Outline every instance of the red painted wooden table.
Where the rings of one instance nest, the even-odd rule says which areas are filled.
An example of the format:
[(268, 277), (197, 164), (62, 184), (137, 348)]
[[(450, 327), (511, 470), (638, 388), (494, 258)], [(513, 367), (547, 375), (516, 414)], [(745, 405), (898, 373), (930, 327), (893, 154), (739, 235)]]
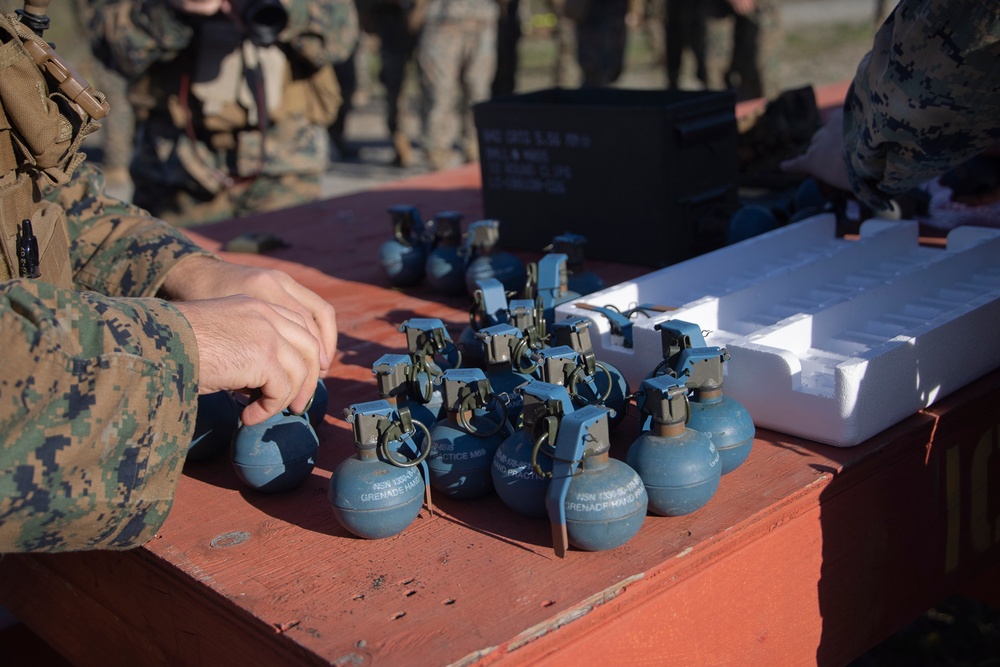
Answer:
[[(243, 231), (275, 231), (292, 245), (264, 256), (240, 255), (237, 260), (284, 268), (336, 305), (340, 323), (340, 358), (327, 382), (330, 398), (316, 470), (299, 490), (267, 496), (242, 487), (225, 458), (186, 468), (170, 517), (155, 540), (131, 552), (7, 556), (0, 560), (0, 601), (54, 647), (80, 665), (478, 665), (509, 664), (756, 665), (843, 664), (932, 605), (995, 567), (1000, 550), (999, 416), (1000, 373), (994, 373), (855, 448), (839, 449), (760, 430), (747, 463), (724, 478), (708, 506), (684, 518), (648, 517), (636, 538), (615, 551), (553, 555), (547, 522), (519, 518), (495, 497), (459, 502), (438, 494), (434, 516), (424, 511), (406, 531), (387, 540), (369, 541), (353, 537), (337, 524), (325, 496), (331, 471), (354, 450), (343, 407), (377, 397), (370, 364), (383, 354), (406, 347), (397, 325), (414, 316), (441, 318), (456, 338), (467, 322), (466, 299), (442, 299), (424, 288), (389, 289), (376, 262), (376, 247), (389, 235), (388, 206), (399, 203), (417, 205), (426, 217), (446, 208), (465, 212), (467, 223), (481, 215), (478, 168), (470, 167), (401, 181), (379, 189), (273, 214), (200, 228), (195, 237), (212, 249)], [(592, 262), (610, 285), (642, 273), (641, 267)], [(634, 432), (634, 420), (617, 431), (612, 454), (622, 458)]]

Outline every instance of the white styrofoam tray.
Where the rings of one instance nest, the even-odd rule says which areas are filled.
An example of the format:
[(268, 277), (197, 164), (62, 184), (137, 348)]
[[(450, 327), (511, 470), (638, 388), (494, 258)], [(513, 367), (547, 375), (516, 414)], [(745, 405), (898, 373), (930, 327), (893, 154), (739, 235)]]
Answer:
[[(597, 358), (619, 367), (634, 389), (662, 359), (661, 335), (655, 325), (673, 319), (695, 323), (705, 332), (707, 345), (725, 347), (732, 356), (725, 369), (724, 393), (746, 406), (756, 425), (838, 446), (854, 446), (1000, 365), (1000, 229), (962, 226), (949, 232), (946, 249), (919, 246), (916, 222), (865, 221), (858, 241), (836, 238), (834, 215), (823, 214), (557, 306), (556, 319), (588, 317)], [(644, 303), (677, 309), (633, 318), (633, 348), (624, 347), (624, 337), (612, 335), (607, 317), (574, 305), (579, 302), (625, 310)]]

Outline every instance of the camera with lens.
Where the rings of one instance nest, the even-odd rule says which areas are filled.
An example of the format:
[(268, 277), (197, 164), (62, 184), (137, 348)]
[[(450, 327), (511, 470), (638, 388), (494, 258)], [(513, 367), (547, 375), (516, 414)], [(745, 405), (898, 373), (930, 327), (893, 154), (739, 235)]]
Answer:
[(280, 0), (246, 0), (237, 4), (237, 11), (251, 41), (258, 46), (270, 46), (277, 42), (278, 36), (287, 25), (288, 21), (287, 11)]

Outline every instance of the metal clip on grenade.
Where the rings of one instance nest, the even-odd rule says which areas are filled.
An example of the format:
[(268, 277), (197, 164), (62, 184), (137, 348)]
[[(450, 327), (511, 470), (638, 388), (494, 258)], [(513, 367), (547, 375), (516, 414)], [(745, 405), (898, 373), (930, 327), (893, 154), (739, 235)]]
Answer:
[(525, 297), (541, 300), (542, 315), (547, 326), (551, 326), (555, 320), (555, 307), (578, 298), (580, 294), (569, 289), (568, 282), (567, 255), (558, 253), (548, 253), (537, 263), (529, 264), (527, 272), (528, 276), (525, 289)]
[(466, 294), (465, 277), (467, 258), (461, 247), (461, 226), (462, 214), (454, 211), (446, 211), (436, 214), (429, 224), (432, 235), (431, 248), (428, 253), (425, 265), (425, 273), (428, 284), (437, 291), (444, 294), (457, 296)]
[(599, 551), (613, 549), (627, 542), (638, 532), (646, 515), (648, 500), (643, 482), (635, 471), (623, 462), (609, 457), (610, 442), (607, 423), (607, 407), (587, 406), (563, 417), (559, 427), (550, 482), (546, 498), (546, 506), (551, 525), (555, 554), (564, 558), (570, 544), (585, 551)]
[[(485, 361), (485, 373), (489, 381), (492, 392), (507, 403), (507, 418), (512, 427), (517, 429), (522, 411), (522, 399), (514, 390), (532, 379), (531, 373), (534, 369), (534, 365), (530, 358), (527, 344), (519, 330), (507, 324), (500, 324), (482, 329), (475, 335), (482, 343)], [(525, 368), (522, 361), (527, 358), (532, 367)]]
[(470, 296), (474, 295), (477, 281), (492, 278), (499, 280), (507, 292), (518, 293), (522, 291), (526, 282), (526, 269), (522, 261), (509, 252), (497, 250), (496, 245), (499, 240), (499, 220), (480, 220), (470, 224), (466, 234), (465, 251), (469, 260), (465, 274), (465, 280), (467, 291)]
[(651, 416), (652, 427), (633, 442), (626, 455), (626, 462), (636, 470), (646, 486), (651, 510), (663, 516), (680, 516), (691, 513), (705, 505), (717, 491), (720, 482), (721, 468), (719, 454), (709, 436), (686, 426), (689, 414), (687, 391), (682, 381), (667, 374), (643, 380), (638, 397), (641, 414)]
[[(429, 511), (433, 512), (426, 462), (427, 449), (419, 450), (412, 436), (423, 431), (425, 443), (429, 442), (426, 425), (412, 419), (405, 408), (398, 410), (383, 400), (351, 405), (345, 412), (345, 419), (354, 426), (355, 454), (338, 465), (331, 477), (327, 495), (336, 519), (351, 533), (367, 539), (377, 539), (392, 536), (407, 528), (417, 516), (425, 499)], [(418, 465), (423, 469), (423, 478), (417, 470)]]
[(552, 469), (552, 463), (559, 426), (563, 417), (575, 410), (565, 387), (535, 380), (517, 389), (523, 400), (523, 428), (504, 440), (493, 459), (492, 478), (496, 492), (503, 502), (513, 510), (525, 516), (541, 518), (546, 516), (545, 500)]
[(414, 206), (398, 205), (389, 208), (393, 232), (393, 238), (386, 241), (380, 246), (379, 257), (381, 266), (390, 283), (398, 287), (412, 286), (420, 283), (424, 276), (426, 257), (425, 229), (418, 210)]
[[(410, 357), (404, 354), (386, 353), (373, 364), (372, 369), (375, 376), (379, 397), (385, 400), (398, 411), (407, 410), (414, 420), (426, 425), (434, 425), (440, 418), (436, 411), (410, 395), (412, 368)], [(413, 438), (418, 446), (423, 444), (424, 432), (418, 429)]]
[(610, 429), (614, 430), (624, 419), (629, 408), (630, 386), (621, 371), (611, 364), (596, 360), (590, 333), (591, 321), (585, 318), (572, 318), (555, 323), (552, 328), (552, 346), (568, 346), (579, 354), (579, 364), (589, 381), (576, 387), (578, 392), (587, 403), (605, 405), (615, 412), (609, 419)]
[(709, 434), (721, 457), (723, 476), (737, 468), (749, 457), (755, 434), (755, 426), (747, 409), (733, 398), (723, 394), (724, 371), (723, 364), (731, 359), (725, 348), (706, 345), (703, 335), (696, 325), (678, 320), (669, 320), (656, 326), (661, 330), (664, 358), (670, 373), (682, 379), (690, 393), (690, 416), (687, 427)]
[[(505, 437), (506, 409), (503, 403), (495, 400), (483, 371), (479, 369), (450, 369), (442, 375), (443, 392), (447, 416), (431, 428), (431, 450), (428, 457), (431, 484), (435, 489), (452, 497), (467, 499), (485, 496), (492, 491), (491, 465), (497, 449)], [(476, 412), (494, 401), (501, 408), (498, 423)]]
[(411, 361), (409, 384), (409, 397), (424, 404), (440, 418), (444, 416), (443, 399), (436, 385), (445, 368), (457, 368), (462, 365), (463, 357), (461, 352), (452, 340), (441, 320), (434, 318), (411, 318), (400, 325), (400, 331), (405, 333), (408, 353)]
[(563, 254), (567, 256), (568, 289), (581, 295), (585, 295), (602, 290), (605, 286), (603, 279), (593, 272), (584, 268), (585, 258), (584, 248), (587, 242), (587, 238), (581, 235), (568, 232), (554, 237), (551, 247), (550, 252)]
[(495, 325), (509, 323), (508, 299), (501, 282), (493, 278), (477, 281), (469, 312), (469, 324), (461, 333), (459, 339), (459, 347), (468, 366), (483, 367), (484, 362), (482, 345), (476, 337), (476, 333), (485, 328)]

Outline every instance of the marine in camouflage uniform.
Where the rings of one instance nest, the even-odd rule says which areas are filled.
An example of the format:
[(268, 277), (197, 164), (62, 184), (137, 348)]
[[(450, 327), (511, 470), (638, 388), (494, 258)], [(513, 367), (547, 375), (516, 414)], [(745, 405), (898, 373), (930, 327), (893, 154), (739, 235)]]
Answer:
[(886, 210), (890, 199), (974, 157), (1000, 141), (1000, 11), (997, 3), (978, 0), (902, 0), (877, 33), (870, 53), (861, 61), (844, 105), (844, 134), (848, 175), (855, 194), (875, 210)]
[(730, 0), (706, 0), (711, 7), (707, 25), (707, 47), (706, 52), (709, 87), (715, 89), (726, 87), (736, 89), (738, 100), (745, 100), (763, 97), (773, 97), (778, 94), (775, 72), (777, 66), (776, 55), (781, 36), (780, 11), (776, 0), (755, 0), (753, 9), (746, 14), (740, 14), (735, 11)]
[(284, 0), (289, 20), (274, 44), (253, 43), (235, 22), (222, 17), (198, 17), (178, 11), (166, 0), (97, 0), (91, 25), (91, 45), (96, 55), (109, 67), (123, 74), (130, 83), (130, 99), (136, 114), (136, 146), (131, 172), (135, 187), (134, 202), (176, 225), (196, 224), (295, 205), (318, 197), (329, 154), (328, 126), (333, 122), (341, 99), (332, 64), (348, 59), (358, 39), (357, 13), (351, 0)]
[[(103, 176), (82, 162), (79, 143), (99, 125), (54, 93), (46, 97), (47, 83), (20, 41), (30, 39), (44, 45), (12, 15), (0, 18), (5, 43), (0, 48), (0, 244), (0, 359), (0, 552), (132, 547), (151, 538), (168, 513), (194, 426), (199, 369), (193, 329), (177, 308), (155, 296), (167, 273), (185, 257), (207, 254), (178, 232), (129, 205), (103, 196)], [(24, 220), (30, 220), (40, 248), (40, 279), (21, 278), (15, 239)]]
[(424, 141), (429, 162), (436, 170), (453, 164), (455, 143), (459, 141), (466, 161), (478, 160), (478, 146), (471, 106), (489, 98), (491, 84), (496, 68), (496, 43), (499, 8), (496, 0), (429, 0), (417, 48), (416, 56), (423, 100)]
[(403, 125), (405, 102), (403, 91), (406, 78), (407, 66), (413, 58), (422, 25), (427, 0), (359, 0), (358, 5), (360, 21), (364, 30), (378, 37), (380, 62), (379, 80), (385, 88), (386, 102), (386, 121), (395, 153), (393, 164), (402, 167), (408, 167), (413, 165), (412, 144)]

